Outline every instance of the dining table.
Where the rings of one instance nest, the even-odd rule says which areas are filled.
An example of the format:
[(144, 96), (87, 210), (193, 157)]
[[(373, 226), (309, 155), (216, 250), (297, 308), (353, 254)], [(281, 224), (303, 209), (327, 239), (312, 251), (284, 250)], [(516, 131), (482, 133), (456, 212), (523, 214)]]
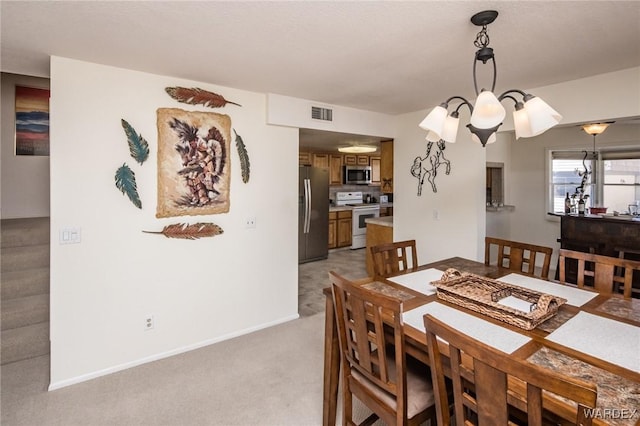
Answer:
[[(568, 376), (595, 383), (598, 391), (596, 408), (591, 414), (595, 425), (640, 425), (640, 299), (626, 299), (616, 294), (604, 294), (520, 273), (507, 269), (459, 257), (454, 257), (422, 265), (413, 271), (405, 271), (384, 279), (363, 278), (354, 282), (371, 291), (386, 294), (402, 300), (406, 353), (428, 365), (429, 359), (423, 316), (428, 313), (482, 342), (509, 354), (513, 357)], [(529, 331), (440, 298), (431, 282), (438, 281), (449, 268), (566, 299), (553, 316)], [(326, 299), (323, 398), (323, 426), (336, 425), (340, 373), (340, 354), (334, 305), (331, 289), (327, 287), (324, 292)], [(575, 420), (575, 406), (559, 397), (545, 395), (544, 408), (561, 419)], [(516, 393), (524, 394), (524, 389), (515, 389)]]

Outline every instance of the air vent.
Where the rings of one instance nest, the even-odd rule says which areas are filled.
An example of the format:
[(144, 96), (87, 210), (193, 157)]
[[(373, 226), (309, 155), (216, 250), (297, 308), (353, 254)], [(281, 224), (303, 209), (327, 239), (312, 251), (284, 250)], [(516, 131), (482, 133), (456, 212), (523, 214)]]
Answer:
[(313, 119), (321, 120), (326, 121), (332, 121), (332, 109), (324, 108), (320, 107), (312, 106), (312, 113), (311, 115)]

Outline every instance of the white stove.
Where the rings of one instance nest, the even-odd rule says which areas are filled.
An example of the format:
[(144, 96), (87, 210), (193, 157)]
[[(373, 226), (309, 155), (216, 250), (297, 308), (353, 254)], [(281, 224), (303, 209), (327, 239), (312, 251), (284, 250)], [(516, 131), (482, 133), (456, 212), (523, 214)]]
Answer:
[(336, 192), (336, 206), (349, 206), (353, 207), (352, 212), (352, 242), (351, 249), (356, 249), (366, 247), (366, 226), (365, 219), (379, 217), (380, 213), (380, 204), (367, 204), (363, 203), (363, 193), (359, 191), (354, 192)]

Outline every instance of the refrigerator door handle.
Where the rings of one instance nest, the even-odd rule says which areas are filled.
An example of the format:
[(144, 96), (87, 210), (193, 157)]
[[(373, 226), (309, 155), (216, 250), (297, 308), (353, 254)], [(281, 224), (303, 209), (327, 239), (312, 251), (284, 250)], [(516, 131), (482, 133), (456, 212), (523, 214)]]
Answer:
[(311, 192), (310, 179), (304, 179), (305, 197), (305, 208), (304, 229), (304, 233), (309, 233), (310, 227), (311, 200)]

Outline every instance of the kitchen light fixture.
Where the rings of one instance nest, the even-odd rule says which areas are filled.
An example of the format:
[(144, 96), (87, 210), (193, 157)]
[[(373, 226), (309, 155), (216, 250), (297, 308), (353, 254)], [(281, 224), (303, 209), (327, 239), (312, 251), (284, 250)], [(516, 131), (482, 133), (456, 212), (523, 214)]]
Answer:
[[(537, 136), (559, 123), (562, 116), (541, 99), (518, 89), (509, 89), (496, 98), (493, 92), (495, 88), (497, 71), (493, 49), (489, 47), (489, 37), (487, 33), (487, 25), (493, 22), (498, 15), (497, 11), (490, 10), (477, 13), (470, 20), (474, 25), (483, 27), (477, 35), (474, 45), (480, 49), (476, 51), (473, 66), (473, 74), (474, 86), (477, 98), (474, 106), (462, 96), (453, 96), (434, 108), (418, 126), (428, 131), (426, 139), (431, 142), (442, 140), (453, 143), (456, 139), (459, 122), (459, 110), (465, 104), (471, 112), (470, 124), (466, 126), (472, 134), (472, 140), (481, 143), (483, 147), (488, 143), (495, 143), (497, 130), (501, 126), (506, 112), (500, 101), (508, 98), (515, 103), (514, 122), (516, 138)], [(476, 67), (479, 60), (485, 65), (489, 59), (493, 63), (493, 78), (491, 90), (478, 90)], [(456, 100), (461, 102), (452, 113), (448, 112), (449, 103)], [(514, 96), (519, 94), (523, 101), (518, 101)]]
[(374, 146), (366, 145), (352, 145), (350, 146), (340, 147), (339, 146), (338, 151), (344, 153), (369, 153), (374, 152), (378, 149)]

